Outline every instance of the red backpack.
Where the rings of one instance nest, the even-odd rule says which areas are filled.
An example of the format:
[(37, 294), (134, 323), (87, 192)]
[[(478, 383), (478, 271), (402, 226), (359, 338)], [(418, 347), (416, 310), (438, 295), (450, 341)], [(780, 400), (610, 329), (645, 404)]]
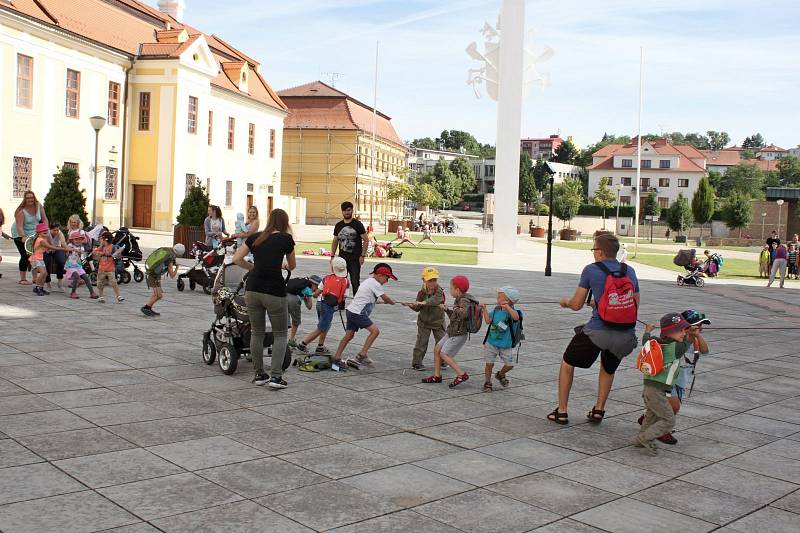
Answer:
[(619, 272), (612, 272), (601, 262), (594, 263), (606, 274), (604, 291), (600, 298), (596, 300), (598, 315), (605, 325), (612, 329), (629, 329), (635, 327), (637, 320), (638, 305), (635, 298), (635, 291), (633, 282), (627, 274), (627, 265), (623, 262)]
[(344, 302), (346, 293), (348, 286), (348, 279), (345, 277), (339, 277), (334, 274), (330, 274), (323, 279), (323, 286), (322, 299), (323, 303), (335, 308)]

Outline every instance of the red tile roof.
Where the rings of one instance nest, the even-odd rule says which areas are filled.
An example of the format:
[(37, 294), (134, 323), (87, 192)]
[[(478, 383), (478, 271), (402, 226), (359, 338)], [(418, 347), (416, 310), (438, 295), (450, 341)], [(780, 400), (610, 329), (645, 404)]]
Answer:
[(745, 160), (741, 158), (739, 150), (729, 150), (725, 149), (719, 151), (703, 150), (702, 152), (705, 156), (707, 160), (707, 166), (734, 166)]
[[(341, 129), (360, 130), (367, 133), (372, 133), (373, 108), (320, 81), (316, 81), (307, 84), (279, 91), (278, 94), (290, 111), (290, 115), (285, 120), (284, 128), (329, 129)], [(391, 123), (391, 117), (377, 110), (376, 117), (376, 136), (404, 148), (405, 146)]]
[[(691, 145), (674, 145), (663, 139), (657, 139), (649, 143), (656, 155), (662, 155), (679, 156), (680, 162), (677, 168), (664, 169), (653, 167), (641, 170), (648, 171), (681, 172), (704, 172), (705, 170), (701, 165), (693, 161), (693, 159), (706, 159), (705, 155)], [(625, 145), (615, 144), (607, 145), (594, 153), (592, 157), (603, 157), (604, 159), (592, 166), (589, 170), (622, 170), (613, 166), (614, 155), (636, 155), (637, 147), (637, 140), (635, 136), (631, 142)], [(643, 145), (648, 143), (644, 141)]]
[[(187, 48), (201, 32), (187, 24), (181, 23), (138, 0), (14, 0), (10, 5), (0, 0), (0, 9), (16, 12), (119, 51), (138, 59), (175, 58)], [(221, 72), (212, 80), (212, 84), (238, 93), (275, 108), (282, 110), (287, 108), (259, 73), (255, 72), (258, 63), (215, 36), (206, 35), (206, 39), (217, 61), (247, 61), (251, 81), (248, 85), (249, 93), (243, 93)], [(158, 43), (156, 38), (157, 32), (164, 36), (184, 28), (191, 37), (184, 43)]]
[(757, 153), (762, 152), (787, 152), (787, 150), (774, 145), (775, 144), (771, 144), (769, 145), (761, 148), (757, 150)]

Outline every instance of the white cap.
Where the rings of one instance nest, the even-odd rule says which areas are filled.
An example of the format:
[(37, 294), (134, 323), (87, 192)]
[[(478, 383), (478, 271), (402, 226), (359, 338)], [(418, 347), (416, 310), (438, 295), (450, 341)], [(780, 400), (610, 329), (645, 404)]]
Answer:
[(341, 257), (334, 257), (331, 262), (331, 267), (333, 272), (336, 276), (343, 277), (347, 277), (347, 264), (345, 259)]
[(178, 243), (173, 246), (173, 251), (179, 256), (183, 256), (185, 252), (185, 247), (182, 243)]

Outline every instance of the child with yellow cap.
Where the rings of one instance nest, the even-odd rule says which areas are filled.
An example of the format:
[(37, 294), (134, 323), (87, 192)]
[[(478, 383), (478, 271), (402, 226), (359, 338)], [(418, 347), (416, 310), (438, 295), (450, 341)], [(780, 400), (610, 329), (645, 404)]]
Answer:
[(444, 291), (438, 283), (439, 273), (435, 267), (425, 267), (422, 272), (423, 288), (418, 292), (415, 302), (407, 305), (418, 314), (417, 324), (418, 328), (417, 338), (412, 357), (412, 369), (420, 371), (426, 369), (422, 363), (427, 351), (430, 337), (432, 334), (436, 344), (445, 336), (444, 326), (445, 312), (441, 305), (445, 303), (445, 296)]

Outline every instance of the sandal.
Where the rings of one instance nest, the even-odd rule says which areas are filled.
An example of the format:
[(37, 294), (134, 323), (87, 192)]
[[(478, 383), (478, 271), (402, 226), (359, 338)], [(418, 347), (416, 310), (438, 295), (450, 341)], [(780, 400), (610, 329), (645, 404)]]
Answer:
[(483, 386), (483, 392), (484, 392), (488, 393), (493, 391), (493, 387), (491, 382), (485, 382)]
[(605, 410), (600, 410), (593, 407), (589, 413), (588, 412), (587, 417), (591, 423), (601, 423), (604, 418), (605, 414)]
[(24, 285), (28, 286), (32, 284), (30, 281), (26, 280), (19, 280), (18, 283), (20, 285)]
[(421, 380), (422, 383), (429, 383), (427, 384), (436, 383), (441, 383), (442, 381), (442, 377), (440, 376), (431, 375)]
[(509, 386), (509, 381), (505, 374), (501, 374), (500, 370), (496, 372), (495, 377), (501, 384), (504, 388)]
[(356, 361), (361, 365), (362, 364), (370, 368), (374, 368), (374, 363), (367, 355), (358, 353), (356, 357)]
[(448, 385), (451, 389), (468, 380), (469, 379), (469, 375), (465, 372), (464, 374), (458, 376)]
[(547, 419), (558, 424), (564, 425), (568, 424), (568, 413), (564, 412), (565, 413), (560, 413), (557, 406), (552, 412), (547, 415)]

